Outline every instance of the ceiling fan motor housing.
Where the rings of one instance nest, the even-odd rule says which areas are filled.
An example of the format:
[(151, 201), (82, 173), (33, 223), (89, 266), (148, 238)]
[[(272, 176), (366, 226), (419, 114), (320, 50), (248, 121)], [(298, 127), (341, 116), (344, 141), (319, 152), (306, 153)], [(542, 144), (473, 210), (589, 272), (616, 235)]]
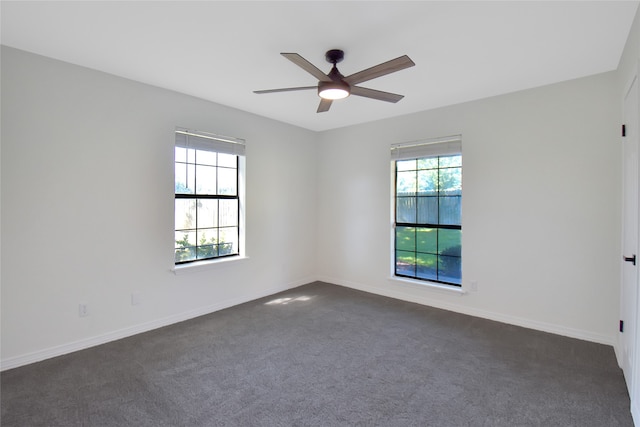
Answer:
[(344, 53), (342, 50), (338, 49), (333, 49), (326, 52), (325, 57), (328, 62), (334, 64), (341, 62), (344, 58)]

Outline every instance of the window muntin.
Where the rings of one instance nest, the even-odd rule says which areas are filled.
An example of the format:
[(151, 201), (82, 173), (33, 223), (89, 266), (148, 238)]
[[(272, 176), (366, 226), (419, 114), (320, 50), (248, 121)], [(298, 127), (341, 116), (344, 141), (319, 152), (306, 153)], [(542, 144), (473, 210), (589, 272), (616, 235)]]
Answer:
[(461, 206), (462, 190), (461, 186), (462, 158), (460, 154), (447, 155), (395, 160), (395, 235), (394, 268), (396, 276), (400, 276), (461, 286)]
[(208, 259), (240, 255), (240, 247), (241, 201), (239, 192), (240, 156), (244, 151), (244, 145), (240, 148), (233, 146), (226, 147), (230, 144), (241, 145), (231, 141), (227, 143), (204, 134), (196, 134), (184, 131), (176, 131), (175, 162), (175, 264), (181, 264)]

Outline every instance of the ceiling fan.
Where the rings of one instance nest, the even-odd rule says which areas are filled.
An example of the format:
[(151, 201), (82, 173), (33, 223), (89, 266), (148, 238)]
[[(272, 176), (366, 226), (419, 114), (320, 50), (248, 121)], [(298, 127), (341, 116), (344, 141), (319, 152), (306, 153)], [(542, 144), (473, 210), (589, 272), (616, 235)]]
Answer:
[(357, 86), (357, 84), (414, 66), (414, 62), (406, 55), (397, 58), (377, 65), (345, 77), (338, 71), (336, 64), (344, 60), (344, 51), (337, 49), (333, 49), (326, 52), (325, 59), (334, 66), (327, 75), (297, 53), (280, 53), (285, 57), (315, 77), (319, 80), (317, 86), (309, 86), (253, 91), (257, 94), (317, 89), (321, 100), (316, 113), (328, 111), (333, 100), (345, 98), (350, 95), (354, 95), (395, 103), (405, 96)]

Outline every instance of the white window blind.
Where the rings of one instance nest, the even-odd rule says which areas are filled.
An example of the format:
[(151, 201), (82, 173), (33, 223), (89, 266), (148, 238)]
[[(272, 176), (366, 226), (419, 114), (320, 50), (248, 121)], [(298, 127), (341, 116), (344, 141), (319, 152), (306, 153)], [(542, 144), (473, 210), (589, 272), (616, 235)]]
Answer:
[(462, 152), (462, 144), (461, 135), (454, 135), (452, 136), (442, 137), (402, 143), (392, 144), (391, 149), (391, 160), (401, 160), (459, 154)]
[(243, 156), (245, 155), (245, 141), (237, 138), (222, 136), (184, 129), (176, 128), (176, 140), (175, 145), (179, 147), (196, 149)]

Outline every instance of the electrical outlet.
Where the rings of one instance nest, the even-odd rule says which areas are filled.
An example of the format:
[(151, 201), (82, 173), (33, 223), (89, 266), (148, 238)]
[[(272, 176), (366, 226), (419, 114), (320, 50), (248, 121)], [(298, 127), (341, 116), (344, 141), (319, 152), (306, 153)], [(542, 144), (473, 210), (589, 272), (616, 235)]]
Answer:
[(80, 304), (79, 302), (78, 311), (79, 317), (84, 317), (88, 316), (88, 307), (87, 303), (85, 303), (81, 302)]
[(476, 281), (470, 281), (470, 292), (478, 292), (478, 282)]

